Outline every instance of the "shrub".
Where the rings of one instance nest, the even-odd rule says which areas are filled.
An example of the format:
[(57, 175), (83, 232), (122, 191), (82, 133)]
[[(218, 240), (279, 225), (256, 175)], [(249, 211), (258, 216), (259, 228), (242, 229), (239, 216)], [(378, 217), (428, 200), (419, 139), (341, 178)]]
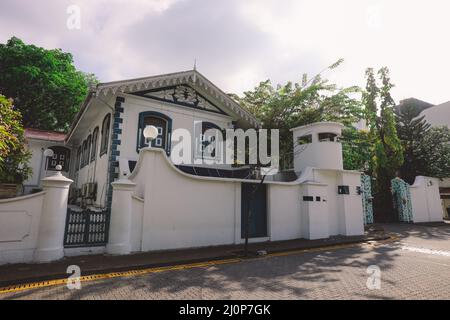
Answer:
[(22, 117), (20, 113), (14, 109), (12, 100), (7, 99), (2, 95), (0, 95), (0, 183), (15, 183), (20, 184), (30, 176), (32, 171), (28, 164), (31, 156), (30, 152), (26, 150), (25, 144), (24, 131), (21, 121)]

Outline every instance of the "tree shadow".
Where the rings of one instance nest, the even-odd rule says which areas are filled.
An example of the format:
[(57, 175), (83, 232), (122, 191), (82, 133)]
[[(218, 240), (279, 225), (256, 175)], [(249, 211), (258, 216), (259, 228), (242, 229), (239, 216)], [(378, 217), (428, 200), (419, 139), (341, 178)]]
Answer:
[[(215, 265), (211, 267), (153, 273), (142, 276), (124, 277), (92, 282), (84, 282), (81, 290), (75, 290), (48, 288), (41, 292), (38, 299), (57, 299), (63, 297), (69, 299), (89, 299), (96, 296), (102, 299), (164, 299), (168, 298), (191, 299), (262, 299), (266, 298), (285, 299), (309, 299), (317, 296), (317, 290), (321, 290), (325, 293), (317, 298), (341, 298), (331, 292), (326, 292), (329, 285), (334, 288), (342, 286), (339, 291), (352, 291), (353, 297), (364, 299), (377, 297), (365, 287), (368, 275), (366, 271), (368, 266), (376, 265), (383, 270), (388, 270), (392, 267), (398, 254), (395, 247), (387, 245), (374, 246), (376, 247), (358, 246), (335, 250), (250, 259), (234, 264)], [(7, 299), (23, 299), (32, 298), (36, 290), (10, 294)], [(352, 279), (343, 281), (347, 276)], [(382, 295), (378, 298), (386, 298)]]
[(404, 239), (406, 238), (415, 239), (413, 238), (425, 239), (442, 240), (446, 240), (450, 239), (450, 223), (428, 223), (418, 224), (404, 223), (400, 223), (378, 224), (386, 231), (392, 233)]

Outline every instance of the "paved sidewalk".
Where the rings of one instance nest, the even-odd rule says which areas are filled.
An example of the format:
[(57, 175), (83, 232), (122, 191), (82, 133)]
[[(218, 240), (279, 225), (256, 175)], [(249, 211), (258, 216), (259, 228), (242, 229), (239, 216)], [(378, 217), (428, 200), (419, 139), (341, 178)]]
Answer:
[[(189, 268), (173, 268), (165, 271), (114, 277), (82, 282), (78, 290), (68, 288), (65, 283), (0, 293), (0, 299), (58, 299), (96, 299), (118, 300), (133, 299), (141, 300), (154, 299), (163, 300), (186, 299), (259, 299), (309, 299), (313, 300), (324, 299), (450, 299), (450, 224), (433, 226), (404, 224), (380, 225), (398, 236), (394, 241), (383, 241), (354, 245), (329, 247), (322, 249), (296, 251), (286, 254), (277, 254), (251, 259), (235, 259), (240, 261), (235, 263), (203, 265)], [(373, 268), (379, 268), (379, 273), (375, 276)], [(374, 276), (379, 280), (379, 285), (375, 286)]]
[[(71, 265), (78, 265), (84, 276), (101, 273), (141, 269), (153, 267), (182, 264), (237, 257), (243, 254), (243, 245), (228, 245), (191, 249), (141, 253), (123, 256), (97, 255), (92, 255), (73, 257), (67, 257), (57, 262), (40, 264), (12, 264), (0, 266), (0, 287), (5, 287), (10, 285), (62, 278), (67, 278), (66, 268)], [(328, 239), (314, 240), (299, 239), (295, 240), (249, 244), (249, 250), (253, 254), (260, 250), (264, 250), (268, 253), (273, 253), (323, 247), (344, 244), (359, 243), (376, 240), (388, 239), (381, 226), (369, 229), (364, 236), (354, 236), (350, 237), (336, 236)]]

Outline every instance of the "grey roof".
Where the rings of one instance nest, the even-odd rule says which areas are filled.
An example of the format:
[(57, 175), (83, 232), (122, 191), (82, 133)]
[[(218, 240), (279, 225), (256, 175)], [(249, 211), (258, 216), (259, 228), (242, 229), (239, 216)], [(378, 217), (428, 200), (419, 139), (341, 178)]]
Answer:
[(434, 106), (433, 104), (426, 102), (422, 100), (411, 97), (411, 98), (404, 99), (400, 101), (400, 103), (396, 106), (394, 108), (396, 112), (400, 112), (401, 113), (403, 108), (407, 107), (412, 106), (416, 109), (417, 114), (419, 114), (424, 110)]

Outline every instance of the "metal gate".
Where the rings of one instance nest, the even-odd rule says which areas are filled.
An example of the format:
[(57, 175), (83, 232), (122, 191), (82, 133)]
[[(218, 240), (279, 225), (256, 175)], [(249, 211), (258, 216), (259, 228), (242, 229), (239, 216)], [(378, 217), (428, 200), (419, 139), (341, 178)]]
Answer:
[(363, 174), (361, 176), (361, 190), (362, 194), (363, 214), (364, 225), (371, 224), (374, 222), (373, 211), (373, 200), (371, 188), (371, 180), (372, 180), (370, 176)]
[(412, 213), (412, 209), (410, 189), (410, 185), (400, 178), (397, 177), (391, 180), (391, 189), (393, 197), (393, 202), (394, 208), (398, 216), (399, 221), (404, 222), (412, 222), (413, 220)]
[(110, 216), (110, 209), (100, 210), (95, 210), (76, 208), (68, 208), (66, 220), (64, 243), (64, 247), (77, 247), (100, 246), (104, 246), (108, 241), (109, 224)]

